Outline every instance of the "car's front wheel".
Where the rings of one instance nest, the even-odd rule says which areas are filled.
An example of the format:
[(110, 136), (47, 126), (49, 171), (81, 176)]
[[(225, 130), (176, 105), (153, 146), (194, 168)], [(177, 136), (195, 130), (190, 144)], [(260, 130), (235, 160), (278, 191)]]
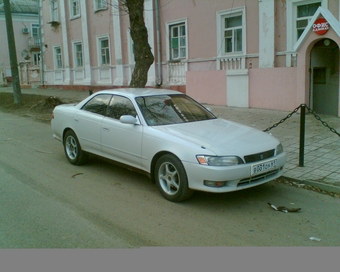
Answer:
[(74, 165), (80, 165), (84, 164), (87, 160), (87, 154), (82, 150), (78, 139), (75, 133), (71, 130), (70, 130), (65, 133), (64, 140), (64, 151), (67, 158), (70, 163)]
[(155, 168), (154, 177), (158, 188), (161, 194), (168, 200), (174, 202), (179, 202), (184, 200), (188, 198), (192, 195), (193, 191), (189, 189), (188, 185), (188, 181), (185, 170), (182, 164), (178, 158), (170, 154), (166, 154), (159, 158), (156, 164)]

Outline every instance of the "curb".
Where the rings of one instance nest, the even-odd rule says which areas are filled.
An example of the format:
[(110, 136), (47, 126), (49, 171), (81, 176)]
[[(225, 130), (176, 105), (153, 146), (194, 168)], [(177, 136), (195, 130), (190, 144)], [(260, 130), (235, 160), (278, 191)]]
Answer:
[[(301, 180), (288, 177), (284, 176), (281, 177), (289, 181), (294, 183), (296, 183), (291, 185), (295, 185), (300, 188), (312, 189), (315, 188), (322, 192), (326, 192), (340, 195), (340, 187), (319, 182), (312, 181), (306, 180)], [(307, 186), (311, 187), (313, 188), (306, 188)]]

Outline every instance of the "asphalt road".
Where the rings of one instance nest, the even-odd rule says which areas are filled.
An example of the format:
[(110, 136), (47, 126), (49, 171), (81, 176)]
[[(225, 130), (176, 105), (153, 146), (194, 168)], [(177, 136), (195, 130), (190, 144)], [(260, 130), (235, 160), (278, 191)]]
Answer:
[[(92, 156), (88, 165), (78, 167), (69, 164), (64, 155), (61, 143), (53, 139), (50, 125), (30, 119), (0, 112), (0, 248), (131, 248), (164, 246), (168, 247), (185, 246), (195, 247), (210, 246), (340, 246), (340, 200), (327, 195), (275, 182), (270, 183), (247, 190), (224, 194), (213, 194), (196, 192), (192, 198), (182, 203), (171, 203), (162, 198), (155, 186), (146, 177)], [(293, 208), (302, 208), (298, 213), (286, 213), (275, 211), (269, 207), (268, 202), (278, 206), (282, 205)], [(309, 237), (318, 237), (321, 241), (312, 241)]]

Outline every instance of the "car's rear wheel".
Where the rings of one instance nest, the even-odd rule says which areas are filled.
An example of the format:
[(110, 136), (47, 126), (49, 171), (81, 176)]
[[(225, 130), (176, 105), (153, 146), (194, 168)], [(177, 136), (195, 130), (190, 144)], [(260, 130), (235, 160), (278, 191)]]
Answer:
[(188, 185), (188, 181), (185, 170), (182, 164), (178, 158), (170, 154), (166, 154), (159, 158), (156, 164), (155, 168), (154, 177), (158, 188), (163, 197), (170, 201), (175, 202), (179, 202), (184, 200), (188, 198), (192, 195), (193, 191), (189, 189)]
[(78, 139), (75, 133), (71, 130), (70, 130), (68, 131), (67, 131), (64, 137), (64, 151), (67, 158), (70, 163), (74, 165), (80, 165), (84, 164), (87, 160), (87, 154), (82, 150)]

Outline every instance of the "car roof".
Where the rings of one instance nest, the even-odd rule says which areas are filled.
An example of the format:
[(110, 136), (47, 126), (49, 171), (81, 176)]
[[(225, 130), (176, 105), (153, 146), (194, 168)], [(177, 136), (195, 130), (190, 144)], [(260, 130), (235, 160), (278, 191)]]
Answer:
[(101, 94), (114, 94), (127, 96), (131, 98), (133, 98), (141, 96), (164, 95), (175, 94), (183, 94), (183, 93), (176, 91), (167, 89), (149, 88), (119, 88), (115, 89), (110, 89), (99, 91), (94, 93), (94, 95)]

